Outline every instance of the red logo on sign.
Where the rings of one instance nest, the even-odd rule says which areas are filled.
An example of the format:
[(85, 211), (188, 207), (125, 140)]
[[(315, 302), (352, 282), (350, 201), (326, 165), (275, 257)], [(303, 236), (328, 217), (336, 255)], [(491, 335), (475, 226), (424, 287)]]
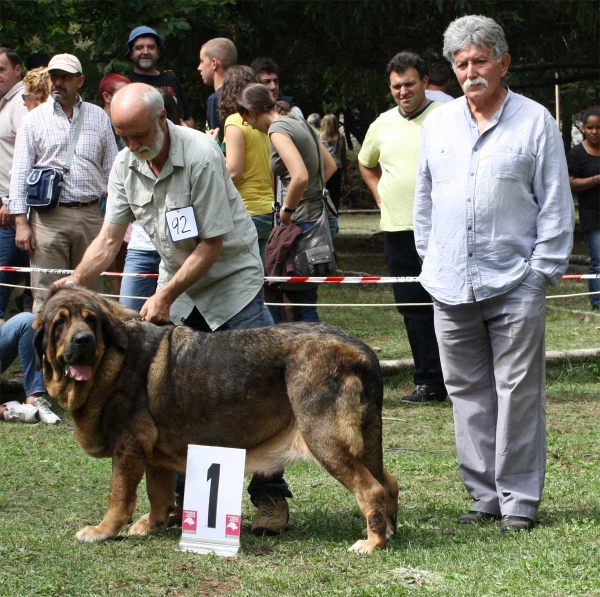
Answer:
[(196, 533), (197, 527), (197, 511), (188, 510), (184, 510), (182, 518), (182, 532)]
[(225, 536), (240, 536), (241, 526), (241, 517), (238, 515), (231, 515), (226, 515), (226, 519)]

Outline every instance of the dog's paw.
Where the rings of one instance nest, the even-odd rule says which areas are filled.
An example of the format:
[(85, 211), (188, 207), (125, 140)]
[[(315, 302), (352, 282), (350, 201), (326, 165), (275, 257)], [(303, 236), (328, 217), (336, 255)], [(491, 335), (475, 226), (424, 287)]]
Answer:
[(88, 525), (82, 529), (76, 534), (76, 538), (81, 542), (97, 542), (112, 538), (116, 535), (101, 530), (100, 526), (96, 526)]
[(151, 524), (149, 514), (145, 514), (134, 524), (131, 527), (129, 531), (129, 535), (142, 536), (146, 536), (160, 531), (165, 528), (164, 520), (162, 524)]
[[(395, 533), (390, 526), (386, 526), (386, 542), (392, 541), (395, 537)], [(368, 531), (366, 527), (364, 530), (363, 528), (362, 534), (365, 539), (368, 538)]]
[(377, 547), (376, 543), (372, 541), (364, 540), (358, 540), (355, 544), (351, 546), (348, 550), (349, 551), (362, 554), (373, 554)]

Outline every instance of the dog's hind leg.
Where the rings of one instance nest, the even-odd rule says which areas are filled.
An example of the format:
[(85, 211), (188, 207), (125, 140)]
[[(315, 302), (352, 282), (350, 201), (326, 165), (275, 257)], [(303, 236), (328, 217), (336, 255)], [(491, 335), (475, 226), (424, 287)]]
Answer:
[(127, 458), (114, 456), (113, 461), (113, 466), (108, 509), (106, 515), (99, 525), (95, 526), (89, 525), (80, 530), (76, 536), (79, 541), (86, 542), (94, 542), (101, 541), (115, 537), (129, 520), (134, 512), (137, 499), (136, 491), (144, 472), (144, 464), (142, 459), (137, 457)]
[(146, 464), (146, 477), (147, 491), (150, 503), (150, 512), (141, 517), (129, 530), (129, 535), (143, 536), (154, 533), (166, 528), (169, 512), (174, 503), (174, 472), (169, 469), (159, 468)]
[[(387, 499), (383, 473), (381, 439), (381, 418), (377, 427), (377, 417), (369, 416), (370, 406), (362, 400), (363, 384), (358, 376), (348, 375), (335, 388), (324, 382), (317, 391), (314, 381), (309, 387), (310, 391), (296, 401), (316, 406), (308, 412), (300, 408), (296, 410), (298, 428), (308, 448), (316, 460), (354, 495), (367, 521), (367, 539), (356, 542), (350, 549), (360, 553), (373, 553), (377, 547), (382, 548), (386, 547), (386, 511)], [(365, 421), (372, 419), (375, 428), (364, 434)], [(332, 392), (337, 397), (332, 400)], [(306, 389), (299, 386), (299, 391)]]

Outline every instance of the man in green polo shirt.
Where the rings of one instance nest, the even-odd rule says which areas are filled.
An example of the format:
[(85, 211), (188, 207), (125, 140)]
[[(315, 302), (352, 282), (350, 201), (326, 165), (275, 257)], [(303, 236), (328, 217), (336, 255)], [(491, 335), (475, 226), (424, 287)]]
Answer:
[[(360, 172), (381, 210), (381, 228), (384, 232), (385, 260), (391, 276), (417, 277), (421, 272), (421, 261), (416, 251), (413, 229), (413, 206), (422, 123), (433, 110), (443, 105), (429, 100), (424, 96), (428, 81), (426, 61), (413, 52), (401, 52), (393, 57), (386, 67), (386, 78), (397, 107), (385, 112), (370, 126), (358, 157)], [(411, 394), (402, 398), (404, 402), (417, 403), (429, 401), (444, 401), (447, 395), (443, 380), (431, 306), (398, 307), (399, 313), (403, 316), (415, 364), (414, 379), (415, 388)], [(419, 283), (400, 283), (393, 286), (396, 303), (431, 303), (431, 298)]]
[[(147, 321), (158, 324), (171, 322), (185, 325), (204, 332), (253, 328), (266, 326), (263, 298), (263, 267), (259, 252), (256, 230), (227, 171), (223, 155), (219, 147), (210, 137), (191, 128), (176, 126), (167, 120), (162, 97), (156, 88), (141, 83), (133, 83), (124, 87), (114, 96), (111, 106), (113, 125), (126, 146), (117, 156), (109, 178), (107, 207), (104, 224), (97, 238), (92, 242), (74, 273), (56, 283), (84, 285), (104, 271), (116, 256), (129, 223), (137, 220), (148, 234), (162, 259), (157, 292), (144, 303), (139, 314)], [(281, 471), (270, 477), (255, 475), (252, 498), (258, 507), (257, 520), (265, 534), (276, 534), (287, 525), (288, 507), (285, 498), (292, 497)], [(180, 507), (183, 501), (183, 476), (177, 475), (176, 496)], [(279, 509), (274, 512), (273, 494), (278, 496)]]

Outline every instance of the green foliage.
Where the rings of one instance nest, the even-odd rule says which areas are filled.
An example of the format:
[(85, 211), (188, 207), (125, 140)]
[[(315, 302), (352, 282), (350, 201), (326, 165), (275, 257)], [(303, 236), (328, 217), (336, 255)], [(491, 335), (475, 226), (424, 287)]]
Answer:
[[(553, 109), (555, 63), (571, 63), (572, 67), (560, 67), (560, 77), (582, 78), (563, 88), (563, 106), (566, 117), (598, 100), (598, 60), (599, 0), (533, 0), (526, 2), (499, 0), (361, 0), (283, 1), (185, 0), (112, 2), (104, 0), (2, 0), (0, 30), (3, 45), (11, 46), (25, 56), (34, 51), (75, 53), (82, 61), (87, 79), (83, 94), (93, 99), (99, 78), (111, 70), (127, 74), (132, 67), (124, 58), (128, 33), (133, 27), (144, 24), (154, 27), (164, 38), (168, 50), (161, 65), (180, 74), (195, 118), (202, 121), (206, 99), (212, 90), (204, 86), (196, 70), (199, 49), (204, 41), (221, 35), (233, 39), (239, 51), (239, 62), (247, 64), (259, 56), (273, 56), (282, 68), (282, 89), (297, 100), (304, 112), (352, 110), (359, 121), (366, 125), (391, 104), (383, 74), (388, 59), (403, 48), (417, 51), (430, 59), (441, 60), (442, 34), (451, 20), (469, 13), (489, 15), (505, 27), (514, 67), (545, 64), (546, 70), (513, 70), (509, 84)], [(461, 92), (454, 83), (451, 91), (457, 96)]]

